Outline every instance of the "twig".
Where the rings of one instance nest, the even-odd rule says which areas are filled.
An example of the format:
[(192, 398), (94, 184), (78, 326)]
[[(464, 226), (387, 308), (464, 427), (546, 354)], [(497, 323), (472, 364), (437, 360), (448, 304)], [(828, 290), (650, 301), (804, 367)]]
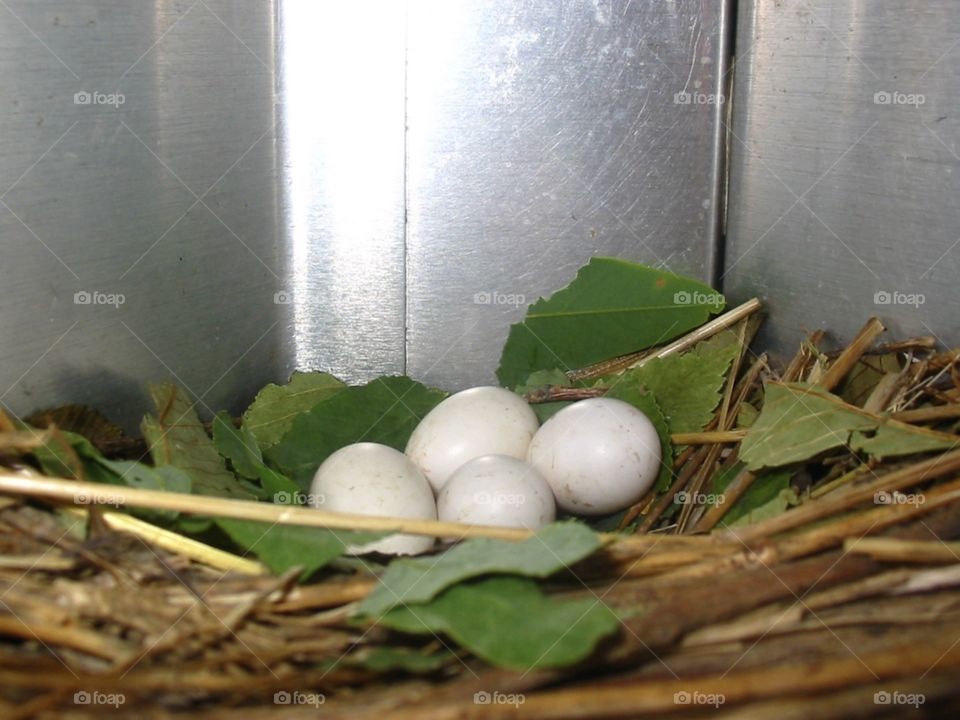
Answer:
[(894, 538), (848, 538), (844, 543), (844, 550), (868, 555), (878, 560), (890, 562), (940, 563), (960, 563), (960, 542), (902, 540)]
[(769, 536), (845, 511), (873, 498), (876, 493), (899, 491), (910, 486), (960, 471), (960, 449), (913, 464), (901, 469), (878, 477), (872, 481), (846, 490), (833, 496), (811, 500), (801, 506), (777, 516), (742, 529), (736, 533), (742, 540), (747, 541)]
[(50, 554), (49, 550), (43, 554), (29, 555), (0, 555), (0, 569), (12, 569), (32, 571), (60, 571), (74, 568), (76, 563), (71, 559)]
[[(267, 523), (349, 530), (396, 532), (434, 537), (482, 537), (512, 541), (524, 541), (536, 533), (525, 529), (475, 525), (448, 522), (330, 512), (312, 508), (276, 505), (267, 503), (117, 486), (55, 478), (30, 478), (0, 472), (0, 492), (76, 502), (76, 498), (83, 498), (85, 502), (102, 498), (105, 504), (168, 510), (194, 515), (235, 518)], [(647, 547), (666, 541), (666, 538), (649, 538), (613, 533), (599, 534), (603, 542), (614, 542), (640, 547)], [(702, 542), (706, 538), (669, 538), (674, 542)]]
[(46, 432), (32, 431), (13, 431), (11, 432), (0, 432), (0, 450), (8, 449), (15, 450), (29, 450), (44, 446), (50, 440), (50, 436)]
[[(718, 430), (722, 431), (730, 431), (735, 420), (741, 398), (737, 396), (737, 404), (734, 400), (740, 368), (749, 346), (759, 327), (759, 323), (751, 323), (749, 319), (741, 323), (737, 335), (737, 351), (726, 378), (724, 392), (720, 407), (716, 414)], [(693, 499), (684, 503), (678, 522), (678, 533), (685, 532), (697, 505), (696, 499), (707, 481), (711, 477), (722, 450), (722, 445), (714, 443), (706, 460), (691, 485)]]
[(688, 446), (738, 442), (745, 438), (748, 432), (746, 429), (736, 430), (708, 431), (687, 433), (675, 433), (670, 436), (673, 443), (677, 445), (686, 445)]
[[(648, 532), (675, 500), (675, 496), (684, 489), (698, 469), (706, 459), (709, 453), (710, 446), (700, 446), (691, 461), (687, 463), (667, 491), (658, 499), (637, 529), (637, 533), (640, 534)], [(632, 513), (631, 519), (626, 521), (626, 525), (639, 515), (640, 505), (636, 505), (628, 511), (625, 521)]]
[(793, 382), (798, 380), (803, 376), (813, 354), (812, 349), (816, 348), (825, 336), (824, 330), (818, 329), (809, 335), (805, 342), (802, 344), (784, 372), (781, 378), (783, 382)]
[(588, 388), (548, 385), (534, 390), (528, 393), (524, 397), (529, 404), (537, 404), (562, 401), (575, 401), (603, 396), (609, 389), (605, 387), (593, 388)]
[(896, 420), (908, 423), (921, 423), (949, 419), (960, 418), (960, 404), (950, 404), (937, 406), (920, 408), (891, 413), (891, 417)]
[(846, 376), (870, 347), (876, 339), (885, 329), (882, 323), (875, 317), (870, 319), (858, 333), (854, 339), (833, 363), (829, 367), (817, 384), (824, 389), (829, 391), (834, 389)]
[(874, 457), (867, 462), (859, 465), (845, 473), (816, 487), (811, 490), (810, 497), (815, 499), (828, 494), (840, 487), (849, 483), (857, 479), (864, 474), (872, 471), (878, 462)]
[[(109, 528), (116, 531), (134, 535), (156, 546), (220, 570), (239, 572), (248, 575), (261, 575), (269, 572), (261, 563), (249, 559), (240, 557), (151, 524), (130, 515), (117, 512), (108, 511), (101, 514), (102, 519)], [(77, 517), (86, 518), (89, 512), (78, 508), (67, 508), (66, 512)]]
[(671, 343), (655, 351), (636, 353), (568, 372), (568, 377), (573, 381), (588, 379), (611, 373), (640, 367), (655, 358), (662, 358), (683, 351), (733, 325), (761, 309), (762, 305), (758, 298), (754, 298), (717, 317)]
[(709, 532), (718, 524), (729, 510), (746, 492), (751, 487), (756, 475), (745, 468), (731, 481), (720, 498), (718, 498), (716, 504), (707, 511), (693, 529), (693, 533)]

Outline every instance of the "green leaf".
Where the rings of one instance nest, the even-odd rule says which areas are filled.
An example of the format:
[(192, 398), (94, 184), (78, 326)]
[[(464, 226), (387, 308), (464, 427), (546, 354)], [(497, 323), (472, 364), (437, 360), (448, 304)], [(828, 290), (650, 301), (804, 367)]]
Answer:
[(824, 451), (847, 445), (879, 457), (896, 456), (954, 447), (960, 441), (959, 437), (910, 425), (862, 410), (819, 388), (796, 384), (769, 382), (765, 388), (765, 402), (760, 414), (741, 445), (740, 456), (751, 470), (810, 460)]
[(645, 364), (625, 372), (620, 379), (612, 381), (614, 389), (624, 384), (644, 386), (652, 392), (668, 422), (670, 433), (700, 432), (710, 421), (721, 398), (726, 376), (737, 350), (736, 344), (708, 345), (701, 343), (688, 352), (650, 360)]
[(634, 379), (627, 379), (616, 384), (607, 392), (606, 397), (622, 400), (629, 403), (644, 413), (654, 426), (660, 439), (661, 449), (661, 466), (654, 488), (656, 492), (661, 492), (669, 488), (674, 478), (673, 468), (674, 450), (670, 435), (671, 431), (667, 421), (653, 393), (648, 392)]
[[(553, 369), (536, 371), (529, 376), (524, 383), (515, 388), (515, 392), (521, 396), (545, 386), (554, 386), (569, 387), (573, 385), (564, 371), (555, 368)], [(530, 405), (541, 424), (565, 407), (571, 405), (573, 401), (558, 401), (543, 403), (531, 403)]]
[(182, 391), (173, 384), (150, 385), (150, 393), (157, 410), (157, 416), (145, 416), (141, 427), (155, 465), (172, 465), (184, 471), (191, 478), (193, 491), (199, 494), (241, 499), (255, 499), (257, 490), (252, 485), (240, 483), (234, 475), (228, 471), (223, 460), (214, 447), (195, 411), (193, 405)]
[[(95, 448), (89, 440), (81, 435), (57, 429), (53, 437), (46, 441), (44, 445), (32, 449), (30, 453), (38, 462), (45, 473), (51, 476), (77, 478), (86, 473), (87, 460), (100, 455), (99, 451)], [(38, 433), (43, 431), (37, 430), (15, 420), (15, 425), (20, 431), (33, 430)]]
[(422, 634), (443, 632), (477, 656), (497, 666), (519, 670), (572, 665), (590, 654), (602, 638), (615, 632), (621, 624), (618, 617), (597, 598), (563, 601), (544, 596), (533, 580), (516, 577), (493, 577), (451, 587), (428, 604), (396, 607), (381, 619), (381, 624), (405, 632)]
[(852, 434), (850, 444), (851, 449), (864, 452), (881, 460), (886, 458), (950, 448), (960, 443), (960, 437), (937, 433), (926, 434), (908, 431), (887, 421), (887, 424), (880, 425), (875, 432), (866, 431), (857, 431)]
[(307, 489), (318, 466), (333, 452), (347, 445), (358, 442), (374, 442), (384, 444), (402, 451), (413, 430), (422, 418), (445, 397), (445, 393), (424, 386), (406, 377), (383, 377), (362, 386), (346, 388), (307, 412), (299, 415), (283, 438), (267, 452), (268, 460), (296, 482), (303, 491)]
[(114, 484), (120, 484), (144, 489), (182, 493), (191, 493), (191, 481), (189, 476), (181, 470), (171, 465), (155, 467), (132, 461), (111, 461), (100, 456), (92, 460), (110, 471), (117, 478)]
[(362, 667), (371, 671), (381, 673), (400, 671), (416, 674), (421, 674), (434, 672), (457, 659), (454, 654), (445, 649), (434, 653), (427, 653), (417, 650), (387, 646), (373, 646), (363, 648), (343, 659), (343, 664)]
[(244, 426), (254, 435), (261, 450), (265, 450), (277, 443), (290, 428), (297, 416), (333, 396), (345, 387), (343, 382), (331, 375), (321, 372), (294, 372), (286, 385), (269, 384), (262, 389), (244, 414)]
[(279, 574), (299, 565), (304, 569), (300, 580), (305, 580), (318, 570), (343, 553), (347, 545), (360, 545), (383, 538), (387, 533), (379, 533), (333, 530), (322, 528), (282, 525), (253, 521), (219, 518), (214, 521), (230, 538), (247, 552), (251, 552), (273, 572)]
[(404, 558), (393, 561), (378, 585), (359, 606), (358, 615), (379, 616), (400, 604), (426, 602), (451, 585), (483, 574), (508, 573), (544, 578), (588, 556), (600, 547), (600, 538), (585, 525), (575, 522), (560, 522), (546, 526), (524, 542), (510, 542), (483, 538), (467, 540), (452, 548), (438, 558)]
[[(792, 489), (790, 483), (794, 472), (781, 470), (760, 473), (747, 490), (727, 512), (721, 521), (721, 526), (736, 527), (753, 523), (781, 514), (791, 505), (797, 502), (796, 492)], [(714, 479), (713, 492), (718, 495), (726, 490), (731, 481), (745, 469), (745, 463), (736, 463)]]
[(624, 534), (629, 534), (633, 532), (639, 522), (635, 521), (621, 529), (620, 525), (629, 509), (629, 508), (608, 515), (589, 519), (589, 527), (597, 532), (620, 532)]
[(744, 402), (740, 406), (737, 416), (736, 427), (738, 429), (748, 429), (752, 427), (759, 415), (759, 411), (754, 406)]
[(560, 386), (567, 387), (573, 385), (566, 373), (562, 370), (554, 368), (535, 371), (529, 375), (523, 385), (517, 387), (516, 392), (522, 395), (541, 387), (548, 386)]
[(700, 325), (724, 307), (723, 299), (707, 285), (661, 270), (613, 258), (597, 257), (582, 268), (573, 283), (548, 298), (541, 298), (529, 308), (525, 320), (512, 326), (496, 373), (502, 386), (513, 388), (522, 384), (533, 371), (560, 367), (564, 369), (578, 368), (606, 359), (666, 342)]
[(278, 504), (299, 504), (300, 488), (293, 482), (264, 463), (261, 452), (252, 434), (246, 427), (236, 428), (229, 413), (221, 412), (215, 418), (213, 424), (213, 443), (223, 457), (229, 460), (236, 473), (251, 480), (258, 480), (272, 501)]
[[(191, 479), (186, 473), (170, 465), (154, 467), (138, 462), (121, 460), (115, 461), (106, 459), (98, 449), (83, 435), (57, 429), (60, 442), (55, 439), (32, 451), (46, 473), (57, 476), (77, 476), (79, 469), (88, 481), (154, 490), (187, 493), (191, 491)], [(129, 512), (150, 519), (171, 520), (179, 514), (173, 511), (131, 508)]]

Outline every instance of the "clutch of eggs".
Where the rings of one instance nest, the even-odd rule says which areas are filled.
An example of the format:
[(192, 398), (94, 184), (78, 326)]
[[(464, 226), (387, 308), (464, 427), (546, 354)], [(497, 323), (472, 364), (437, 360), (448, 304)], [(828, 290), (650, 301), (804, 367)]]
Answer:
[[(522, 528), (537, 530), (555, 519), (557, 509), (576, 515), (608, 515), (634, 504), (651, 488), (659, 472), (661, 453), (659, 437), (649, 418), (630, 404), (616, 399), (594, 398), (570, 404), (540, 426), (536, 416), (524, 399), (511, 391), (495, 387), (477, 387), (449, 396), (426, 415), (412, 433), (404, 453), (375, 443), (359, 443), (342, 448), (327, 458), (316, 472), (311, 488), (312, 506), (338, 512)], [(435, 542), (431, 537), (397, 534), (363, 546), (347, 548), (352, 553), (416, 554), (431, 549)]]

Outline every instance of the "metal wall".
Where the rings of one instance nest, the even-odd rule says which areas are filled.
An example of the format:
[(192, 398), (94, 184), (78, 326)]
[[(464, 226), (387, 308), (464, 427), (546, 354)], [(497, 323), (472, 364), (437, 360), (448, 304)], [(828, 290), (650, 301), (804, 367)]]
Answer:
[(877, 314), (895, 335), (936, 335), (946, 346), (960, 343), (957, 286), (960, 272), (960, 82), (956, 69), (960, 56), (960, 8), (955, 0), (740, 0), (734, 117), (731, 135), (730, 203), (724, 290), (735, 301), (757, 294), (767, 300), (770, 316), (762, 342), (791, 355), (805, 330), (821, 327), (835, 331), (838, 340), (849, 339), (870, 315)]
[(727, 81), (724, 1), (679, 0), (675, 2), (531, 2), (527, 0), (466, 0), (462, 2), (412, 2), (408, 28), (408, 258), (407, 353), (409, 373), (448, 388), (491, 382), (509, 325), (523, 318), (526, 304), (567, 284), (592, 254), (614, 255), (708, 278), (717, 245), (721, 146), (719, 88)]
[(0, 402), (19, 414), (60, 402), (89, 402), (131, 426), (146, 407), (143, 384), (170, 377), (186, 386), (209, 408), (240, 408), (260, 385), (285, 378), (294, 367), (328, 369), (352, 381), (398, 371), (451, 389), (491, 381), (506, 330), (540, 294), (559, 288), (593, 254), (617, 255), (708, 278), (716, 264), (722, 152), (722, 89), (727, 81), (726, 1), (615, 2), (600, 0), (327, 1), (318, 0), (155, 2), (6, 0), (0, 4), (0, 378)]
[(274, 12), (270, 2), (218, 0), (184, 3), (175, 0), (71, 2), (4, 1), (0, 10), (0, 403), (20, 414), (61, 402), (88, 402), (133, 425), (146, 406), (144, 383), (171, 378), (185, 385), (210, 408), (227, 407), (254, 391), (265, 376), (280, 374), (288, 365), (285, 321), (271, 300), (286, 273), (276, 188), (280, 186), (275, 146)]

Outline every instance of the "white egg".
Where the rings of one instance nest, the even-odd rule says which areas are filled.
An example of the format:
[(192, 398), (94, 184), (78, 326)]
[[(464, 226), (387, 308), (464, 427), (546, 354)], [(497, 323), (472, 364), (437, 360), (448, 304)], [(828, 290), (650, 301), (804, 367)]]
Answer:
[(486, 386), (464, 390), (445, 399), (426, 415), (411, 435), (405, 450), (406, 454), (420, 469), (437, 493), (457, 469), (470, 460), (485, 455), (496, 454), (525, 459), (530, 442), (539, 425), (536, 415), (523, 398), (508, 390)]
[(457, 470), (442, 487), (437, 500), (438, 516), (441, 521), (457, 522), (475, 525), (487, 525), (539, 529), (553, 521), (556, 513), (555, 500), (550, 486), (538, 471), (524, 461), (502, 455), (486, 455), (469, 461)]
[(577, 402), (558, 412), (543, 425), (532, 440), (527, 459), (544, 477), (552, 488), (559, 507), (570, 513), (586, 515), (608, 514), (624, 509), (639, 500), (652, 486), (659, 472), (661, 455), (660, 441), (655, 427), (641, 411), (626, 402), (608, 398), (594, 398)]
[[(358, 443), (344, 447), (330, 455), (319, 467), (312, 481), (310, 503), (314, 507), (327, 511), (428, 520), (435, 520), (437, 516), (435, 500), (429, 484), (414, 464), (402, 453), (390, 447), (374, 443)], [(366, 545), (346, 547), (349, 554), (376, 552), (388, 554), (417, 554), (428, 550), (435, 544), (432, 537), (396, 534)]]

